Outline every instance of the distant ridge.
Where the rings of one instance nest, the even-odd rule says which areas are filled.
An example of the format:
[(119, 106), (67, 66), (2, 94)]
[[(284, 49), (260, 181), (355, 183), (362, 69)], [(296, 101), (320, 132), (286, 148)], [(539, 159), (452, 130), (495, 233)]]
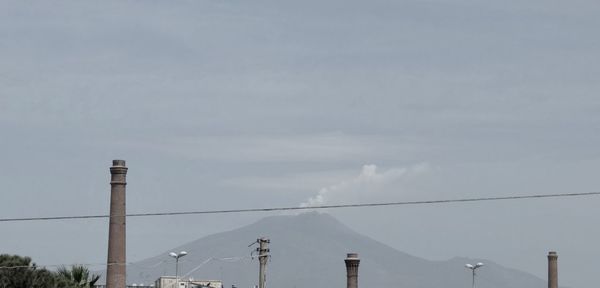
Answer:
[[(468, 262), (483, 261), (486, 265), (477, 276), (477, 288), (546, 288), (546, 281), (527, 273), (501, 266), (490, 261), (481, 259), (453, 258), (446, 261), (430, 261), (407, 254), (353, 231), (330, 215), (312, 212), (298, 215), (275, 216), (267, 217), (245, 227), (200, 238), (170, 250), (177, 251), (184, 250), (190, 253), (180, 261), (180, 276), (192, 271), (185, 278), (222, 280), (226, 288), (235, 285), (240, 288), (252, 287), (257, 281), (257, 260), (250, 258), (248, 245), (260, 236), (271, 238), (270, 248), (272, 257), (267, 268), (267, 287), (305, 287), (318, 288), (345, 287), (345, 269), (343, 260), (347, 252), (357, 252), (361, 260), (359, 271), (359, 286), (368, 287), (391, 287), (436, 288), (445, 287), (468, 288), (471, 284), (471, 276), (462, 265)], [(160, 275), (174, 275), (174, 265), (165, 252), (128, 266), (128, 283), (153, 283)], [(233, 257), (246, 256), (241, 259)], [(215, 259), (206, 262), (210, 257)]]

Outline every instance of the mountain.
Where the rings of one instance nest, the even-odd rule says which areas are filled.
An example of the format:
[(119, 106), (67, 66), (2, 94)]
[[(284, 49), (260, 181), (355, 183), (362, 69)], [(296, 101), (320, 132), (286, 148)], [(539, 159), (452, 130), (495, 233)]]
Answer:
[[(190, 254), (180, 259), (179, 274), (185, 278), (223, 280), (224, 287), (236, 286), (242, 288), (251, 287), (257, 283), (258, 273), (258, 260), (250, 258), (250, 253), (255, 247), (247, 247), (256, 239), (263, 236), (270, 239), (271, 258), (267, 268), (267, 287), (302, 287), (309, 286), (318, 288), (345, 287), (345, 272), (344, 259), (347, 252), (357, 252), (361, 260), (359, 270), (359, 286), (428, 288), (451, 287), (462, 288), (471, 286), (471, 274), (464, 267), (464, 263), (483, 262), (487, 265), (477, 273), (476, 284), (478, 288), (543, 288), (547, 286), (546, 281), (524, 272), (504, 267), (488, 260), (478, 259), (455, 258), (445, 261), (430, 261), (404, 253), (352, 230), (328, 214), (308, 213), (292, 216), (275, 216), (265, 218), (253, 224), (234, 230), (205, 237), (174, 248), (169, 251), (186, 251)], [(128, 283), (153, 283), (160, 275), (174, 275), (174, 260), (168, 256), (168, 251), (128, 266)]]

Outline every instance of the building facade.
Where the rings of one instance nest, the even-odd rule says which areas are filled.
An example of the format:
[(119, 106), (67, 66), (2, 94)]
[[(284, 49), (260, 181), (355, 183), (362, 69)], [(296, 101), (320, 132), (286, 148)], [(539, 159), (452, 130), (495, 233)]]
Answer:
[(222, 280), (205, 280), (183, 279), (180, 277), (178, 284), (175, 276), (162, 276), (155, 281), (155, 287), (158, 288), (223, 288)]

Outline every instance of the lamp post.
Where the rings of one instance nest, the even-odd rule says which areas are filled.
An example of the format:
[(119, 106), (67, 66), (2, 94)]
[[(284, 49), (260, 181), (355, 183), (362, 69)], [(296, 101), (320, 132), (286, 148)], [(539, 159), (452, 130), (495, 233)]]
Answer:
[(474, 265), (470, 264), (465, 264), (465, 267), (471, 270), (472, 272), (472, 288), (476, 287), (475, 286), (475, 279), (476, 269), (481, 267), (485, 265), (484, 264), (480, 262)]
[(174, 258), (175, 258), (176, 262), (176, 287), (179, 288), (178, 268), (178, 264), (179, 258), (180, 258), (184, 256), (188, 254), (187, 253), (186, 251), (182, 251), (178, 253), (172, 252), (170, 252), (169, 255)]

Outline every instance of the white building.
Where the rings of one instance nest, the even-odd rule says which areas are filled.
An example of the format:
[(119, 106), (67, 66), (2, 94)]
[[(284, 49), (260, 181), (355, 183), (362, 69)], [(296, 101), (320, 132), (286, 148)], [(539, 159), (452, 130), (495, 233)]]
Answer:
[(176, 276), (162, 276), (155, 281), (155, 287), (158, 288), (223, 288), (222, 280), (204, 280), (182, 279), (180, 276), (179, 283), (176, 283)]

